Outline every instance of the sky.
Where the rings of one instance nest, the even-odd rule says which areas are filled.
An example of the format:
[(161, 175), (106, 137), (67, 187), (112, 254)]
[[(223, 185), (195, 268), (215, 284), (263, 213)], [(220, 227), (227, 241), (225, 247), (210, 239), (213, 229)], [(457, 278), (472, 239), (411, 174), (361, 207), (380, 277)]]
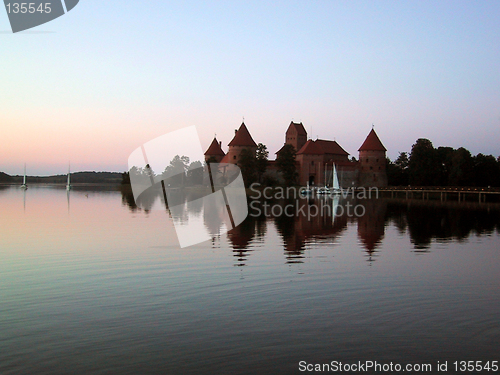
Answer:
[(243, 119), (255, 141), (266, 144), (271, 156), (283, 145), (285, 131), (292, 120), (303, 123), (310, 138), (334, 139), (353, 156), (358, 157), (357, 151), (373, 125), (393, 161), (401, 151), (410, 151), (417, 138), (429, 138), (435, 146), (465, 147), (473, 153), (500, 155), (500, 5), (499, 1), (262, 1), (242, 2), (80, 0), (79, 4), (67, 14), (51, 22), (23, 32), (12, 34), (6, 11), (0, 9), (0, 170), (13, 175), (22, 174), (25, 162), (29, 175), (65, 174), (70, 161), (73, 171), (126, 171), (129, 154), (144, 143), (177, 129), (196, 125), (203, 150), (208, 147), (215, 133), (225, 149)]

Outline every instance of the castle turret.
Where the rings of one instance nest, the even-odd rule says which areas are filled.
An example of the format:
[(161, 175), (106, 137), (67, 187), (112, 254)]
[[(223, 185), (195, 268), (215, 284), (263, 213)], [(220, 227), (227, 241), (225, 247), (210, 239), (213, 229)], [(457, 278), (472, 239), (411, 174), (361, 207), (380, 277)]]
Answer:
[(215, 159), (215, 162), (220, 163), (223, 158), (225, 154), (222, 149), (221, 144), (222, 143), (217, 141), (216, 137), (215, 136), (212, 142), (206, 152), (204, 153), (205, 157), (205, 161), (206, 161), (211, 158)]
[(295, 123), (292, 121), (289, 126), (286, 132), (285, 140), (285, 144), (292, 144), (295, 148), (296, 152), (300, 150), (304, 145), (307, 141), (307, 133), (302, 123)]
[(239, 129), (235, 131), (235, 136), (228, 145), (229, 149), (227, 154), (225, 158), (224, 157), (225, 162), (230, 163), (237, 164), (240, 155), (243, 149), (249, 149), (254, 155), (257, 149), (257, 145), (250, 134), (245, 124), (243, 122)]
[(362, 145), (359, 149), (360, 177), (360, 186), (369, 187), (383, 187), (387, 186), (386, 161), (386, 149), (380, 140), (374, 129), (372, 129)]

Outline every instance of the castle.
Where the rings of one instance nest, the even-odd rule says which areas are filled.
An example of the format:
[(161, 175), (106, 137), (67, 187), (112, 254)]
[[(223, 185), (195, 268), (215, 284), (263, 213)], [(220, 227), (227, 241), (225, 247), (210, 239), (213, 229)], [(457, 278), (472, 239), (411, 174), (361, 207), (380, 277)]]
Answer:
[[(302, 123), (295, 123), (292, 120), (285, 134), (285, 143), (293, 146), (296, 151), (296, 162), (299, 185), (304, 186), (308, 184), (318, 186), (331, 185), (332, 172), (334, 163), (341, 187), (345, 188), (354, 187), (387, 187), (386, 160), (386, 149), (373, 128), (371, 130), (359, 150), (359, 160), (349, 159), (349, 154), (335, 141), (319, 139), (313, 140), (307, 138), (307, 133)], [(233, 139), (229, 142), (227, 155), (222, 149), (222, 143), (215, 137), (205, 153), (205, 161), (210, 159), (220, 163), (228, 163), (237, 164), (242, 150), (247, 149), (255, 153), (258, 147), (245, 124), (243, 122), (239, 129), (235, 131)], [(267, 173), (276, 178), (280, 178), (274, 161), (270, 161)], [(279, 155), (281, 149), (275, 154)]]

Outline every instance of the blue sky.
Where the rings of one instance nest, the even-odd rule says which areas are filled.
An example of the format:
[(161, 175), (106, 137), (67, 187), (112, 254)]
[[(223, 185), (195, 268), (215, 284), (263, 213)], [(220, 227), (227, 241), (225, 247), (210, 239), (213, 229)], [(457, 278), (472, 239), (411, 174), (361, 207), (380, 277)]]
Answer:
[(28, 164), (29, 174), (65, 173), (69, 159), (74, 170), (126, 170), (128, 155), (144, 142), (184, 126), (196, 125), (205, 149), (215, 134), (226, 146), (243, 118), (255, 140), (266, 144), (272, 154), (282, 146), (286, 129), (291, 120), (303, 122), (310, 136), (336, 140), (354, 157), (373, 124), (393, 160), (400, 151), (409, 151), (417, 138), (428, 138), (437, 146), (465, 147), (472, 152), (499, 155), (500, 119), (500, 2), (422, 1), (332, 1), (238, 2), (100, 1), (83, 0), (67, 15), (27, 32), (12, 35), (5, 10), (0, 12), (0, 124), (3, 135), (0, 145), (0, 171), (20, 175), (24, 162)]

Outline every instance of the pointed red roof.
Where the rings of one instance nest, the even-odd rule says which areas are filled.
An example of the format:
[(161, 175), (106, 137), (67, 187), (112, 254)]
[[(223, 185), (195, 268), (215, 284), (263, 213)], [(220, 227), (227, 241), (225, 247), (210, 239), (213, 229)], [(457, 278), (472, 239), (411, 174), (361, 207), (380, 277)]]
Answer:
[(224, 156), (225, 154), (221, 148), (221, 146), (219, 142), (217, 140), (215, 136), (212, 142), (207, 150), (204, 154), (204, 155), (213, 156)]
[(295, 129), (298, 135), (306, 135), (307, 137), (307, 133), (302, 123), (295, 123), (292, 121), (289, 126), (286, 133), (288, 133), (290, 130)]
[(373, 128), (372, 129), (365, 140), (361, 147), (360, 147), (358, 151), (387, 151), (380, 140)]
[(246, 146), (257, 147), (257, 145), (251, 136), (245, 124), (243, 122), (240, 127), (236, 132), (236, 133), (234, 137), (228, 145), (229, 146)]
[(343, 155), (347, 156), (350, 154), (347, 152), (335, 141), (325, 140), (319, 139), (314, 142), (316, 143), (323, 149), (324, 153), (330, 154)]
[(311, 140), (308, 140), (304, 145), (297, 153), (297, 155), (300, 154), (310, 154), (323, 155), (324, 153), (323, 149), (315, 142)]

